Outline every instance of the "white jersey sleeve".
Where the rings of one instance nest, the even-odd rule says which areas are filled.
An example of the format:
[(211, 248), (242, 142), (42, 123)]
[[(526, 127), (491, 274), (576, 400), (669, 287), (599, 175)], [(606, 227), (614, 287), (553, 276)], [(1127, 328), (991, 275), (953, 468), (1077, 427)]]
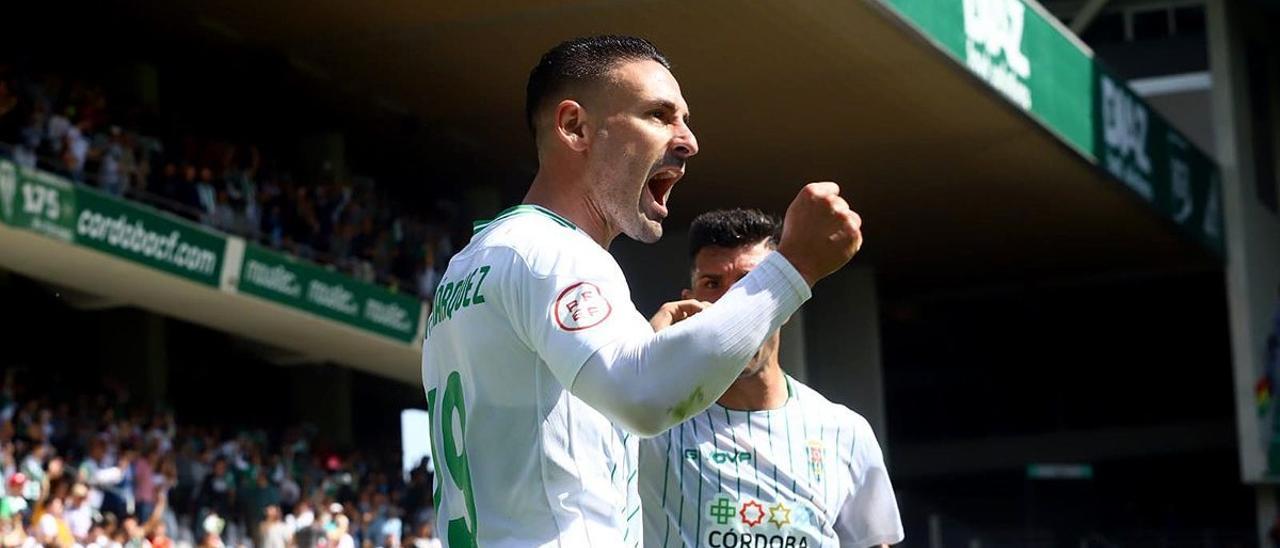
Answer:
[(548, 247), (512, 254), (508, 283), (516, 290), (503, 293), (513, 302), (506, 302), (515, 332), (541, 357), (558, 381), (565, 387), (570, 387), (586, 359), (609, 343), (637, 332), (652, 332), (646, 320), (634, 307), (623, 273), (603, 250), (587, 250), (572, 254), (561, 252), (562, 247)]
[(879, 443), (865, 418), (854, 414), (853, 429), (855, 439), (851, 461), (852, 490), (839, 512), (834, 527), (842, 548), (861, 548), (899, 542), (904, 538), (896, 500)]

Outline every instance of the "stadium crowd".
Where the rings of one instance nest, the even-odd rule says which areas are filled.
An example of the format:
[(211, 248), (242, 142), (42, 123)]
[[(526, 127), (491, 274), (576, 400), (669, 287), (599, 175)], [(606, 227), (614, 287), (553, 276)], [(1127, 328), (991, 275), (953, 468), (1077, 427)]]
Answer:
[(233, 431), (220, 426), (184, 425), (173, 413), (134, 404), (121, 384), (106, 382), (104, 392), (67, 397), (25, 393), (8, 370), (0, 397), (0, 465), (5, 491), (0, 501), (0, 544), (6, 547), (46, 546), (112, 548), (165, 548), (176, 546), (336, 547), (396, 547), (431, 548), (440, 544), (433, 536), (429, 465), (425, 460), (404, 479), (396, 455), (388, 459), (363, 454), (335, 452), (313, 428), (297, 427), (278, 432), (255, 428)]
[(457, 204), (440, 199), (427, 215), (414, 215), (366, 178), (297, 181), (287, 167), (264, 156), (256, 145), (186, 134), (157, 138), (126, 129), (155, 115), (133, 104), (115, 108), (102, 86), (57, 75), (26, 76), (0, 64), (0, 155), (20, 165), (55, 172), (79, 183), (93, 185), (110, 194), (138, 200), (226, 232), (334, 267), (356, 278), (415, 293), (429, 302), (440, 274), (454, 250), (458, 211)]

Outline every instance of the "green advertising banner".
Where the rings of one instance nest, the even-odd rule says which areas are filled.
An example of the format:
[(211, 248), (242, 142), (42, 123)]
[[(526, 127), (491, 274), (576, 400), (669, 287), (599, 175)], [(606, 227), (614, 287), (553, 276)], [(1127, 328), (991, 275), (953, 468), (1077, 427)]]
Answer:
[(218, 287), (227, 238), (187, 222), (154, 212), (150, 208), (107, 196), (48, 173), (21, 167), (0, 159), (0, 222), (64, 241), (88, 247), (213, 287)]
[(1037, 4), (1024, 0), (881, 0), (964, 66), (1091, 161), (1101, 167), (1198, 241), (1219, 255), (1224, 254), (1219, 179), (1214, 163), (1118, 80), (1114, 78), (1056, 22)]
[(1211, 159), (1191, 144), (1121, 82), (1100, 69), (1096, 71), (1094, 132), (1096, 145), (1094, 153), (1097, 163), (1190, 236), (1220, 255), (1225, 253), (1223, 235), (1220, 184), (1216, 167)]
[[(118, 199), (42, 171), (23, 168), (0, 158), (0, 223), (93, 249), (215, 288), (219, 287), (228, 245), (228, 237), (190, 222), (155, 211), (146, 206)], [(297, 258), (287, 256), (248, 244), (239, 271), (239, 291), (404, 342), (412, 342), (416, 335), (422, 307), (421, 300), (346, 277)]]
[(1092, 109), (1093, 62), (1069, 37), (1058, 29), (1041, 11), (1021, 0), (884, 0), (946, 51), (1015, 104), (1035, 115), (1067, 142), (1083, 153), (1092, 154), (1094, 134), (1091, 127)]
[(74, 186), (70, 182), (37, 170), (29, 170), (6, 160), (0, 160), (0, 221), (11, 226), (32, 231), (67, 242), (74, 241), (74, 221), (76, 209), (76, 194)]
[(107, 196), (79, 186), (76, 190), (77, 210), (75, 221), (75, 241), (80, 244), (213, 287), (219, 286), (226, 245), (226, 237), (178, 219), (154, 212), (149, 208)]
[(250, 243), (246, 247), (238, 284), (239, 291), (406, 342), (411, 342), (416, 335), (423, 302), (413, 297), (395, 293), (378, 286), (361, 282), (295, 258), (270, 251)]

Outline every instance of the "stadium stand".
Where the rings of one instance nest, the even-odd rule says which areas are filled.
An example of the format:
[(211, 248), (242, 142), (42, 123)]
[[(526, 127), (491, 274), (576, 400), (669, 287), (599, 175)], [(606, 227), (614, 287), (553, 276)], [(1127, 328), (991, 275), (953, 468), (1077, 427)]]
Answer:
[(32, 388), (15, 382), (14, 369), (8, 369), (0, 397), (0, 467), (6, 492), (0, 503), (0, 541), (4, 546), (167, 547), (174, 546), (361, 547), (433, 546), (429, 462), (425, 460), (405, 478), (400, 475), (398, 456), (339, 452), (307, 424), (274, 432), (250, 425), (243, 428), (185, 423), (172, 412), (132, 398), (123, 384), (105, 380), (102, 392), (94, 394)]
[(442, 269), (458, 245), (451, 236), (456, 233), (457, 206), (446, 201), (437, 205), (430, 216), (415, 214), (366, 178), (298, 182), (284, 163), (264, 156), (256, 145), (189, 134), (155, 137), (130, 128), (149, 125), (145, 120), (150, 115), (135, 108), (118, 108), (101, 85), (56, 74), (24, 75), (0, 65), (0, 154), (25, 167), (41, 169), (181, 216), (226, 232), (332, 267), (355, 278), (418, 295), (429, 302)]

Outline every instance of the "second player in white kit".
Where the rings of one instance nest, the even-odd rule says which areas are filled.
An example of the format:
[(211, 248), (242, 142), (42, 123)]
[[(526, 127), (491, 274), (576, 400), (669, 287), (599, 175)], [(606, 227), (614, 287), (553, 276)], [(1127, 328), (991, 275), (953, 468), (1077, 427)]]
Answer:
[(900, 542), (903, 537), (896, 501), (876, 438), (866, 420), (842, 405), (834, 404), (810, 388), (788, 377), (789, 400), (779, 409), (755, 411), (732, 410), (717, 404), (661, 436), (641, 441), (641, 494), (644, 505), (646, 546), (730, 548), (764, 547), (807, 548), (858, 548)]
[[(640, 487), (647, 547), (699, 546), (709, 548), (861, 548), (899, 542), (904, 538), (896, 500), (878, 441), (865, 419), (845, 406), (834, 403), (782, 372), (779, 361), (780, 333), (773, 333), (726, 392), (714, 405), (663, 435), (640, 441)], [(759, 266), (777, 244), (778, 220), (756, 210), (710, 211), (695, 219), (690, 229), (691, 283), (682, 296), (702, 302), (717, 302), (731, 285)], [(655, 329), (662, 329), (680, 318), (660, 313), (653, 319)]]

